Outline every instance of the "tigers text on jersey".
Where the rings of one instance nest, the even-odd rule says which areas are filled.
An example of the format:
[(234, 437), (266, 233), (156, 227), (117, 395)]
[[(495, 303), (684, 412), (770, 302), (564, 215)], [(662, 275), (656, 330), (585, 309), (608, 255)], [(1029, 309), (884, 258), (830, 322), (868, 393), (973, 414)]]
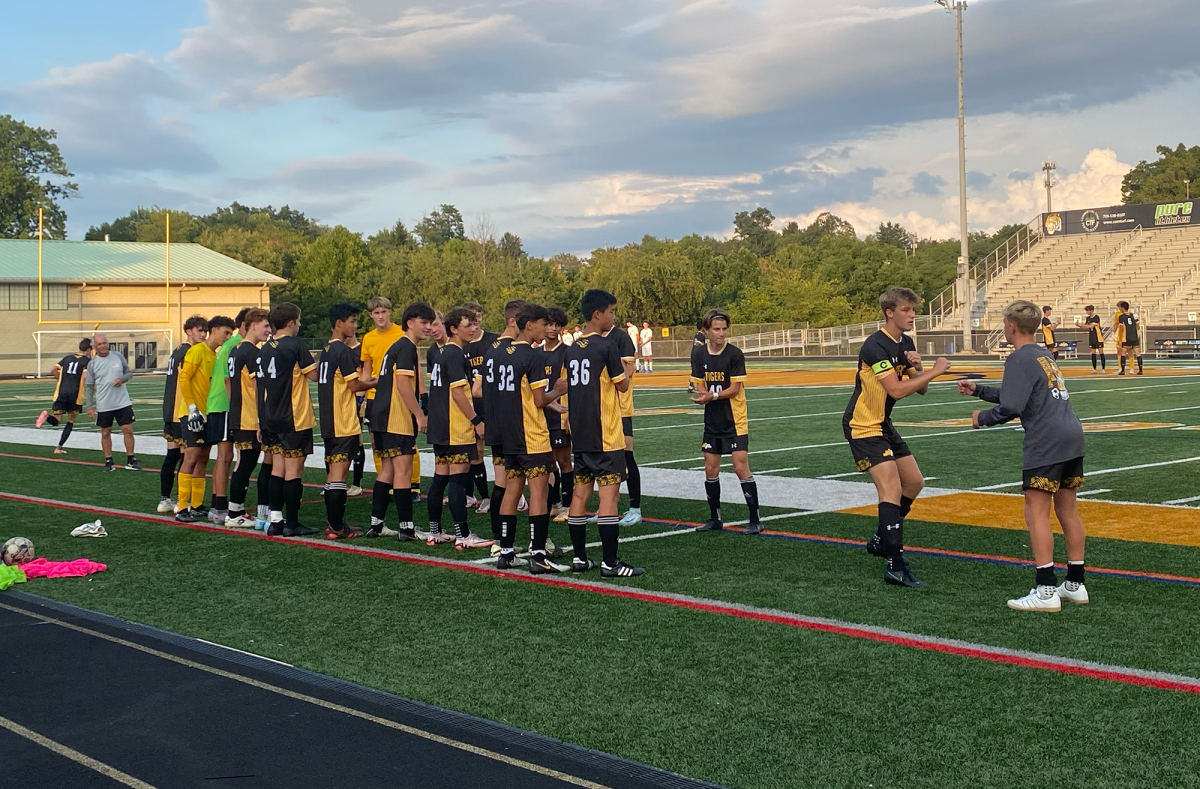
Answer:
[(65, 357), (57, 363), (60, 368), (53, 398), (55, 402), (62, 400), (81, 405), (84, 401), (83, 377), (88, 365), (89, 358), (86, 354), (76, 353)]
[(360, 435), (362, 430), (358, 415), (355, 393), (349, 389), (348, 383), (359, 378), (360, 357), (357, 351), (349, 348), (342, 340), (332, 340), (325, 346), (318, 364), (318, 399), (321, 433), (322, 437), (336, 438)]
[(479, 374), (484, 362), (484, 356), (488, 348), (499, 339), (500, 335), (493, 332), (485, 331), (479, 340), (468, 343), (464, 347), (469, 363), (471, 374), (470, 383), (473, 383), (475, 377)]
[(260, 349), (256, 358), (260, 426), (263, 431), (278, 434), (292, 433), (311, 429), (316, 424), (306, 374), (316, 367), (311, 354), (297, 337), (281, 337), (267, 341)]
[(691, 381), (704, 384), (715, 397), (734, 383), (742, 383), (742, 387), (733, 398), (714, 399), (704, 405), (704, 435), (716, 438), (731, 439), (749, 434), (745, 392), (747, 374), (744, 354), (738, 347), (726, 343), (719, 354), (712, 354), (707, 345), (695, 347), (691, 357), (692, 372)]
[(907, 335), (902, 335), (899, 340), (894, 339), (885, 331), (881, 329), (867, 338), (860, 350), (854, 391), (844, 414), (843, 425), (849, 429), (850, 437), (856, 439), (882, 436), (884, 423), (890, 421), (890, 414), (895, 403), (880, 383), (880, 379), (894, 372), (897, 378), (903, 378), (911, 369), (905, 353), (916, 350), (914, 341)]
[(504, 442), (504, 430), (496, 406), (498, 399), (496, 392), (500, 380), (497, 371), (498, 367), (505, 364), (509, 354), (508, 349), (514, 341), (508, 337), (499, 336), (485, 348), (480, 368), (476, 373), (483, 376), (482, 388), (485, 424), (485, 443), (491, 446), (501, 446)]
[(568, 417), (572, 435), (572, 447), (575, 452), (606, 452), (623, 451), (625, 447), (619, 393), (614, 385), (625, 379), (625, 371), (619, 351), (611, 335), (607, 338), (596, 333), (581, 336), (566, 351), (562, 373), (567, 377), (569, 405)]
[(449, 342), (444, 346), (431, 345), (427, 355), (427, 367), (429, 374), (429, 407), (427, 437), (429, 443), (436, 446), (458, 446), (473, 445), (475, 441), (474, 429), (469, 419), (453, 399), (452, 390), (460, 387), (469, 399), (469, 364), (465, 349)]
[(230, 352), (227, 364), (226, 375), (230, 380), (229, 410), (228, 425), (230, 430), (239, 430), (254, 431), (258, 429), (258, 412), (256, 400), (257, 364), (258, 348), (248, 340), (242, 342)]
[(176, 403), (180, 400), (178, 388), (179, 384), (179, 373), (183, 360), (191, 346), (187, 343), (183, 343), (171, 353), (168, 361), (163, 402), (163, 419), (166, 424), (177, 421), (175, 411)]
[[(622, 361), (634, 362), (636, 357), (636, 348), (633, 341), (626, 332), (618, 331), (614, 333), (610, 331), (604, 338), (614, 341)], [(626, 392), (618, 393), (622, 417), (634, 417), (633, 393), (632, 386)]]
[(403, 337), (394, 343), (382, 357), (375, 397), (367, 408), (370, 418), (370, 429), (374, 432), (381, 432), (407, 436), (416, 436), (414, 417), (396, 390), (396, 375), (405, 376), (412, 381), (414, 396), (418, 390), (419, 363), (417, 346), (408, 338)]
[(493, 348), (485, 357), (485, 403), (488, 398), (495, 400), (489, 407), (494, 410), (495, 418), (502, 426), (504, 455), (531, 455), (551, 452), (549, 432), (543, 412), (535, 403), (534, 392), (547, 386), (543, 353), (524, 341), (516, 340), (499, 349)]
[[(548, 351), (544, 343), (541, 349), (544, 356), (544, 365), (549, 387), (553, 387), (562, 371), (566, 356), (566, 351), (569, 346), (560, 341), (554, 349)], [(544, 412), (549, 430), (562, 430), (562, 414), (548, 407), (544, 409)], [(560, 400), (561, 404), (565, 406), (568, 399), (565, 395)]]

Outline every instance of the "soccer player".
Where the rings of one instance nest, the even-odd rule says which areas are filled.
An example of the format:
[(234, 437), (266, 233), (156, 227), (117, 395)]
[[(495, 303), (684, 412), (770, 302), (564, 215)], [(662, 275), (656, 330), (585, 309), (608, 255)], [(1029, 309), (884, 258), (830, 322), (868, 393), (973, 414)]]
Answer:
[(221, 345), (217, 352), (208, 393), (207, 408), (205, 414), (208, 445), (217, 447), (217, 459), (213, 471), (213, 494), (208, 516), (210, 521), (217, 525), (224, 525), (228, 518), (228, 500), (230, 469), (233, 459), (234, 446), (228, 416), (229, 409), (228, 370), (229, 354), (242, 342), (242, 336), (239, 332), (250, 307), (240, 309), (234, 319), (235, 329), (233, 335)]
[(583, 295), (580, 306), (588, 329), (566, 352), (564, 378), (567, 382), (568, 413), (574, 451), (575, 485), (568, 521), (574, 555), (571, 566), (572, 572), (585, 572), (596, 567), (586, 554), (587, 503), (594, 489), (599, 489), (598, 526), (602, 544), (601, 577), (630, 577), (645, 574), (645, 569), (626, 564), (618, 558), (619, 523), (618, 506), (620, 486), (625, 473), (625, 440), (619, 396), (629, 385), (627, 366), (614, 342), (606, 337), (614, 325), (616, 298), (609, 292), (592, 288)]
[[(1090, 600), (1084, 584), (1085, 564), (1085, 533), (1077, 506), (1077, 489), (1084, 485), (1083, 465), (1085, 442), (1082, 425), (1070, 406), (1068, 389), (1060, 371), (1050, 354), (1038, 347), (1033, 337), (1038, 328), (1038, 307), (1030, 301), (1016, 301), (1003, 311), (1005, 339), (1015, 348), (1006, 360), (1001, 388), (982, 386), (971, 380), (958, 381), (959, 392), (996, 404), (991, 410), (973, 412), (972, 422), (975, 429), (1006, 423), (1019, 416), (1023, 430), (1023, 474), (1024, 510), (1036, 567), (1035, 586), (1026, 596), (1007, 601), (1008, 608), (1025, 611), (1058, 612), (1064, 599), (1082, 605)], [(1052, 505), (1065, 537), (1068, 561), (1065, 584), (1058, 586), (1054, 565), (1054, 539), (1050, 516)]]
[(228, 500), (228, 512), (225, 525), (232, 528), (255, 528), (265, 530), (269, 516), (269, 495), (270, 465), (264, 465), (258, 488), (258, 518), (252, 518), (245, 511), (244, 505), (251, 478), (262, 451), (258, 436), (259, 424), (256, 398), (258, 349), (270, 337), (270, 327), (267, 310), (254, 308), (246, 311), (238, 331), (243, 341), (229, 353), (224, 384), (229, 399), (228, 418), (229, 435), (237, 451), (237, 462), (232, 474)]
[[(622, 427), (625, 438), (625, 453), (626, 481), (629, 497), (629, 511), (620, 519), (620, 525), (634, 525), (642, 522), (641, 509), (641, 483), (640, 472), (635, 459), (633, 449), (633, 423), (634, 409), (632, 388), (630, 382), (630, 387), (618, 393), (622, 416)], [(626, 370), (626, 377), (632, 381), (637, 351), (635, 341), (625, 332), (613, 333), (611, 329), (605, 337), (614, 341), (619, 351)]]
[[(482, 397), (474, 397), (474, 385), (481, 372), (485, 351), (501, 336), (493, 332), (482, 330), (482, 323), (484, 312), (483, 307), (477, 302), (467, 302), (463, 306), (474, 313), (473, 335), (465, 347), (469, 363), (470, 377), (470, 386), (473, 397), (473, 407), (476, 414), (481, 415), (485, 414)], [(472, 462), (470, 471), (478, 502), (477, 514), (489, 514), (491, 507), (491, 502), (484, 460), (484, 438), (478, 435), (476, 442), (476, 459)]]
[[(198, 315), (192, 315), (184, 323), (185, 341), (173, 351), (168, 361), (163, 401), (163, 436), (167, 443), (167, 452), (160, 470), (160, 501), (157, 508), (159, 514), (175, 513), (176, 505), (170, 497), (175, 483), (177, 470), (182, 464), (184, 444), (181, 425), (174, 413), (179, 399), (179, 372), (186, 354), (192, 345), (204, 342), (208, 329), (208, 320)], [(190, 502), (181, 502), (181, 506), (190, 506)]]
[[(566, 522), (573, 494), (574, 481), (569, 423), (563, 420), (565, 405), (560, 401), (549, 404), (544, 410), (550, 435), (551, 445), (555, 460), (556, 470), (550, 492), (551, 516), (555, 522)], [(566, 329), (567, 314), (561, 308), (553, 307), (548, 310), (549, 315), (542, 350), (545, 355), (544, 361), (550, 387), (554, 386), (563, 369), (567, 347), (559, 335)]]
[(642, 361), (637, 352), (639, 345), (639, 332), (635, 325), (631, 320), (626, 322), (625, 330), (634, 344), (635, 352), (635, 360), (634, 364), (636, 372), (642, 372)]
[(643, 371), (649, 373), (653, 373), (653, 355), (652, 344), (654, 333), (648, 321), (643, 321), (642, 328), (639, 335)]
[(892, 425), (890, 415), (895, 402), (914, 393), (924, 394), (932, 380), (950, 368), (950, 362), (943, 357), (938, 359), (931, 370), (925, 371), (912, 339), (903, 333), (912, 329), (921, 298), (909, 288), (892, 287), (879, 298), (885, 321), (885, 326), (868, 337), (860, 349), (854, 391), (843, 416), (843, 429), (858, 471), (870, 473), (878, 495), (878, 528), (867, 544), (867, 553), (887, 558), (884, 582), (915, 588), (926, 586), (912, 572), (903, 554), (903, 521), (923, 486), (923, 476), (907, 445)]
[[(549, 530), (547, 488), (550, 469), (554, 462), (543, 408), (567, 391), (567, 379), (561, 377), (553, 390), (548, 390), (543, 353), (533, 346), (543, 341), (549, 312), (541, 305), (525, 304), (516, 315), (515, 322), (520, 335), (505, 350), (486, 374), (496, 379), (488, 385), (487, 398), (495, 398), (493, 413), (503, 424), (503, 453), (506, 484), (501, 510), (501, 551), (496, 565), (499, 570), (517, 566), (515, 549), (518, 503), (527, 482), (529, 486), (529, 518), (532, 535), (530, 569), (533, 574), (547, 574), (563, 572), (569, 568), (551, 561), (547, 554), (546, 540)], [(489, 354), (488, 362), (496, 358)]]
[(373, 491), (371, 525), (366, 537), (388, 536), (391, 532), (385, 525), (389, 496), (394, 500), (399, 520), (399, 531), (395, 533), (400, 542), (416, 540), (411, 491), (412, 468), (416, 451), (416, 435), (426, 431), (427, 419), (419, 405), (417, 380), (420, 376), (419, 359), (416, 343), (428, 336), (430, 324), (436, 319), (435, 311), (425, 302), (416, 302), (407, 306), (402, 315), (402, 335), (382, 356), (375, 397), (368, 406), (373, 448), (377, 466), (375, 487)]
[(358, 353), (348, 346), (347, 341), (356, 335), (359, 308), (354, 305), (341, 303), (331, 306), (328, 317), (333, 332), (319, 360), (317, 381), (321, 431), (327, 469), (324, 497), (327, 516), (325, 535), (330, 540), (357, 538), (364, 534), (360, 529), (347, 525), (344, 519), (348, 494), (346, 480), (351, 462), (361, 447), (361, 426), (355, 400), (355, 393), (367, 390), (367, 385), (360, 380), (360, 361)]
[(1055, 337), (1055, 331), (1061, 323), (1061, 319), (1051, 321), (1050, 315), (1052, 311), (1052, 307), (1048, 305), (1042, 307), (1042, 314), (1041, 325), (1043, 336), (1043, 341), (1047, 350), (1051, 353), (1054, 359), (1058, 360), (1058, 346)]
[(183, 462), (178, 476), (179, 504), (176, 520), (187, 523), (193, 523), (204, 519), (206, 513), (202, 508), (206, 485), (206, 474), (211, 448), (208, 438), (205, 415), (218, 348), (231, 337), (235, 327), (232, 319), (218, 315), (208, 321), (208, 334), (204, 341), (191, 346), (184, 357), (179, 374), (178, 402), (175, 409), (185, 444)]
[[(1086, 317), (1083, 322), (1076, 322), (1077, 328), (1084, 328), (1088, 330), (1088, 339), (1091, 352), (1091, 361), (1094, 375), (1098, 372), (1102, 374), (1106, 373), (1106, 357), (1104, 349), (1104, 339), (1100, 325), (1101, 321), (1099, 316), (1095, 314), (1095, 309), (1092, 304), (1085, 306)], [(1097, 355), (1099, 359), (1100, 367), (1097, 371)]]
[(485, 426), (484, 442), (491, 448), (494, 478), (489, 508), (493, 540), (497, 540), (492, 549), (493, 555), (499, 556), (501, 532), (500, 508), (504, 498), (507, 481), (504, 465), (504, 424), (496, 408), (498, 387), (504, 382), (497, 371), (505, 362), (509, 354), (508, 350), (519, 334), (516, 323), (516, 317), (521, 308), (527, 305), (526, 301), (518, 299), (510, 301), (505, 305), (504, 312), (506, 322), (504, 332), (485, 349), (482, 366), (473, 386), (473, 395), (482, 400)]
[(317, 379), (317, 364), (303, 343), (296, 338), (301, 324), (301, 309), (294, 304), (285, 302), (274, 307), (268, 315), (274, 337), (263, 345), (256, 358), (260, 433), (264, 452), (272, 456), (272, 475), (269, 482), (269, 525), (266, 533), (271, 536), (293, 537), (314, 534), (318, 529), (301, 525), (299, 518), (303, 491), (302, 474), (306, 457), (313, 453), (313, 429), (315, 422), (308, 382)]
[[(384, 355), (404, 333), (403, 327), (392, 322), (392, 302), (385, 297), (377, 296), (367, 301), (367, 308), (375, 327), (363, 336), (360, 351), (364, 369), (362, 376), (365, 379), (378, 379), (380, 375), (380, 366)], [(409, 491), (419, 495), (420, 478), (419, 455), (415, 455), (413, 461), (412, 482)], [(366, 392), (368, 404), (365, 413), (369, 422), (371, 410), (371, 403), (376, 395), (377, 388), (373, 387)], [(375, 464), (378, 471), (382, 458), (375, 456)]]
[(141, 470), (141, 466), (135, 454), (135, 441), (132, 428), (135, 418), (131, 400), (126, 385), (134, 375), (122, 353), (111, 351), (106, 335), (98, 333), (92, 337), (96, 355), (89, 363), (85, 372), (85, 384), (88, 406), (88, 415), (101, 428), (101, 441), (105, 459), (104, 471), (111, 471), (115, 469), (112, 453), (112, 426), (115, 420), (122, 431), (127, 459), (125, 469)]
[(1143, 375), (1143, 361), (1140, 346), (1140, 323), (1139, 316), (1130, 310), (1130, 304), (1126, 301), (1119, 301), (1115, 324), (1117, 336), (1117, 348), (1120, 368), (1118, 375), (1125, 375), (1127, 357), (1135, 354), (1138, 368), (1137, 376)]
[(75, 419), (81, 409), (84, 399), (83, 380), (87, 366), (93, 354), (92, 339), (86, 338), (79, 342), (78, 351), (63, 358), (52, 369), (52, 374), (57, 377), (51, 410), (43, 410), (35, 421), (35, 426), (39, 428), (46, 423), (56, 427), (64, 416), (66, 422), (53, 454), (66, 454), (64, 446), (72, 431)]
[[(431, 345), (427, 357), (429, 380), (429, 405), (427, 439), (434, 449), (435, 471), (427, 499), (427, 507), (430, 527), (426, 543), (432, 545), (453, 541), (457, 550), (492, 547), (493, 542), (471, 533), (468, 524), (468, 496), (471, 486), (470, 465), (477, 456), (476, 436), (483, 432), (483, 416), (475, 411), (470, 394), (470, 373), (466, 348), (468, 338), (475, 336), (475, 313), (467, 307), (456, 307), (442, 320), (447, 339), (443, 346)], [(444, 534), (441, 528), (443, 493), (447, 493), (454, 529), (454, 537)]]
[(747, 376), (745, 357), (741, 350), (726, 341), (731, 318), (723, 310), (713, 309), (708, 311), (703, 321), (708, 337), (706, 345), (697, 347), (691, 355), (691, 380), (697, 388), (697, 395), (691, 398), (693, 402), (704, 405), (704, 425), (702, 449), (705, 459), (705, 490), (710, 510), (710, 520), (698, 527), (697, 531), (722, 531), (720, 481), (719, 476), (722, 456), (731, 454), (734, 471), (739, 479), (749, 512), (749, 522), (744, 531), (748, 536), (761, 534), (757, 485), (751, 473), (748, 462), (748, 420), (744, 387)]

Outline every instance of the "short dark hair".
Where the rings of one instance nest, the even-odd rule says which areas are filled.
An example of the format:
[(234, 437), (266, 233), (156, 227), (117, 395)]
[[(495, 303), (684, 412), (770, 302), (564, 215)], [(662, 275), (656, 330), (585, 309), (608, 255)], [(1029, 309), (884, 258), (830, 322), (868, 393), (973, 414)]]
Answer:
[(252, 308), (250, 307), (244, 307), (235, 315), (234, 321), (238, 328), (245, 325), (245, 317)]
[(522, 308), (526, 306), (529, 302), (523, 299), (515, 299), (505, 303), (504, 311), (505, 321), (513, 320)]
[(886, 318), (886, 311), (890, 309), (894, 310), (903, 305), (919, 306), (924, 300), (914, 291), (908, 288), (900, 287), (892, 287), (885, 291), (881, 296), (879, 300), (881, 310)]
[(484, 313), (484, 308), (478, 301), (467, 301), (460, 306), (480, 316)]
[(269, 314), (267, 310), (260, 308), (251, 308), (246, 311), (242, 321), (241, 326), (249, 326), (260, 322), (269, 318)]
[(1095, 309), (1094, 305), (1087, 305), (1084, 307), (1085, 311), (1095, 311)]
[(198, 315), (192, 315), (184, 322), (184, 330), (187, 331), (198, 328), (201, 328), (207, 331), (209, 327), (208, 320), (202, 316)]
[(274, 330), (280, 330), (284, 328), (293, 321), (299, 320), (301, 314), (301, 310), (296, 304), (288, 302), (284, 302), (275, 306), (269, 313), (269, 320), (271, 325)]
[(328, 311), (328, 317), (331, 328), (340, 321), (344, 321), (357, 315), (361, 310), (361, 305), (343, 302), (331, 305)]
[(713, 308), (706, 312), (702, 321), (702, 329), (712, 329), (712, 322), (719, 319), (724, 320), (727, 328), (731, 325), (731, 320), (727, 312), (718, 308)]
[(78, 347), (80, 351), (87, 351), (92, 349), (93, 345), (91, 338), (83, 338), (79, 343)]
[(704, 320), (702, 316), (696, 323), (696, 330), (702, 330), (705, 328), (704, 324)]
[(407, 333), (409, 322), (416, 319), (422, 319), (430, 323), (434, 322), (437, 317), (435, 311), (428, 303), (419, 301), (411, 303), (407, 306), (402, 314), (401, 325), (402, 329)]
[(1128, 310), (1130, 306), (1128, 302), (1123, 300), (1117, 302), (1117, 307), (1124, 310)]
[(457, 332), (464, 318), (466, 318), (469, 325), (478, 320), (478, 313), (467, 305), (461, 305), (450, 310), (445, 316), (443, 323), (447, 336), (451, 336), (452, 331)]
[(568, 321), (568, 317), (565, 311), (558, 307), (550, 307), (548, 310), (548, 323), (561, 327), (565, 327)]
[(549, 320), (549, 311), (544, 307), (540, 305), (526, 303), (519, 311), (516, 316), (516, 324), (519, 330), (523, 330), (529, 322), (535, 322), (539, 320)]
[(615, 305), (617, 301), (616, 297), (611, 293), (601, 289), (590, 289), (583, 294), (581, 301), (581, 311), (585, 322), (592, 320), (593, 315), (597, 312), (603, 312), (611, 305)]
[(209, 320), (208, 325), (210, 331), (220, 327), (227, 327), (234, 331), (236, 331), (238, 327), (231, 318), (224, 316), (215, 316)]
[(1053, 307), (1049, 305), (1046, 305), (1041, 308), (1043, 313), (1052, 311)]

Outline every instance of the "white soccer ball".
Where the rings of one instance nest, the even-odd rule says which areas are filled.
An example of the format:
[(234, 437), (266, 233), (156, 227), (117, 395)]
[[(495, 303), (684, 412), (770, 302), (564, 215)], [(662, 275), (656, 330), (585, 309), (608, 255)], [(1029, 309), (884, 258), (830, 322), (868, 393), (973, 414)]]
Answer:
[(24, 537), (13, 537), (4, 543), (0, 553), (4, 564), (10, 566), (23, 564), (35, 559), (35, 549), (32, 541)]

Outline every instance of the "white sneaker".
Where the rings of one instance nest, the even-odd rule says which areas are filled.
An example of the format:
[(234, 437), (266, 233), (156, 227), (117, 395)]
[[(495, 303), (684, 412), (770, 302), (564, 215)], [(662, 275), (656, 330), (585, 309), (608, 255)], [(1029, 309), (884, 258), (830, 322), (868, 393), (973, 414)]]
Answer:
[(101, 538), (109, 536), (99, 520), (81, 525), (71, 531), (70, 536), (75, 537), (86, 537)]
[(642, 517), (640, 508), (632, 508), (619, 520), (619, 525), (624, 526), (636, 525), (642, 523)]
[(243, 512), (235, 516), (228, 516), (225, 520), (224, 525), (229, 528), (240, 528), (251, 529), (255, 528), (256, 521)]
[(347, 497), (356, 497), (362, 495), (363, 491), (362, 487), (355, 485), (350, 485), (347, 489)]
[(376, 531), (380, 537), (393, 537), (398, 536), (399, 532), (383, 524), (382, 525), (369, 527), (372, 531)]
[(209, 521), (215, 525), (223, 526), (228, 519), (228, 512), (221, 510), (209, 510), (208, 517)]
[(1024, 597), (1009, 600), (1006, 606), (1015, 610), (1041, 612), (1058, 612), (1062, 609), (1060, 599), (1054, 586), (1040, 586), (1033, 589)]
[(175, 510), (175, 502), (169, 499), (161, 499), (157, 507), (157, 513), (162, 514), (174, 514)]
[(1056, 595), (1063, 600), (1067, 600), (1077, 604), (1087, 604), (1089, 601), (1089, 596), (1084, 583), (1077, 584), (1077, 588), (1072, 592), (1068, 587), (1068, 583), (1065, 583), (1056, 588)]
[(466, 501), (466, 507), (471, 508), (476, 507), (479, 502), (474, 496), (468, 494)]
[(526, 499), (524, 495), (522, 495), (519, 501), (518, 506), (518, 512), (524, 512), (528, 510), (528, 504)]
[(475, 513), (481, 515), (490, 513), (490, 499), (483, 499), (479, 501), (478, 506)]

